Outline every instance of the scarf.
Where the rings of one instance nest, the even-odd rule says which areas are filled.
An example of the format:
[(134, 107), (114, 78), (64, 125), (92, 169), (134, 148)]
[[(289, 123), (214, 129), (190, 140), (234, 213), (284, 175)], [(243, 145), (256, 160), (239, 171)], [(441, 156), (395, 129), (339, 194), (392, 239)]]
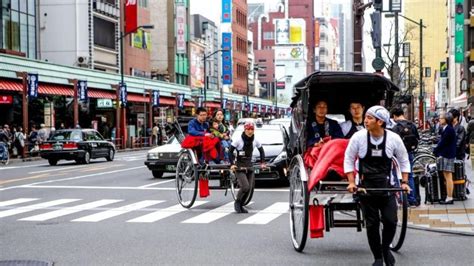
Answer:
[(242, 139), (244, 142), (243, 151), (244, 149), (246, 157), (251, 157), (253, 152), (253, 143), (255, 135), (252, 135), (252, 137), (248, 137), (245, 133), (244, 131), (242, 134)]

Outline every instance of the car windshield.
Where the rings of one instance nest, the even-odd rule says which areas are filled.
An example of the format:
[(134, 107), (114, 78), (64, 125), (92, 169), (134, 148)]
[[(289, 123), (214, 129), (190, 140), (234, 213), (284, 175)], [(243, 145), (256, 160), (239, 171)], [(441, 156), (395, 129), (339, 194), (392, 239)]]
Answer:
[(59, 141), (64, 140), (81, 141), (82, 139), (82, 132), (78, 130), (73, 130), (75, 131), (57, 131), (51, 138), (50, 136), (50, 140), (55, 140)]
[[(259, 129), (255, 130), (255, 138), (263, 145), (283, 145), (283, 136), (281, 130), (275, 129), (276, 130), (264, 129)], [(241, 129), (234, 132), (235, 137), (236, 136), (240, 136), (242, 133)]]
[(177, 137), (172, 136), (167, 142), (167, 144), (179, 144), (179, 143), (176, 138)]

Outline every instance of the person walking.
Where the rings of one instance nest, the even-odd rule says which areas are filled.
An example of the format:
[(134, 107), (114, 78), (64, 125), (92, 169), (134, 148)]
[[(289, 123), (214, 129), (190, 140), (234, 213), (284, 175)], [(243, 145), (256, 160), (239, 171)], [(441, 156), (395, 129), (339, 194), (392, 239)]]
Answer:
[(16, 147), (18, 156), (21, 157), (23, 156), (23, 152), (25, 145), (25, 141), (26, 137), (21, 126), (20, 125), (17, 129), (17, 131), (15, 134), (15, 139), (14, 146)]
[(437, 158), (437, 163), (438, 171), (442, 171), (446, 184), (447, 197), (443, 200), (439, 202), (442, 204), (453, 204), (453, 182), (454, 164), (454, 160), (456, 156), (456, 134), (454, 129), (452, 125), (453, 119), (453, 115), (447, 111), (440, 116), (440, 124), (442, 128), (441, 137), (437, 145), (434, 150), (434, 154)]
[(408, 202), (411, 207), (415, 207), (420, 205), (419, 195), (417, 195), (417, 191), (415, 188), (415, 182), (413, 174), (413, 165), (415, 154), (415, 150), (417, 149), (420, 137), (417, 129), (415, 124), (405, 118), (403, 109), (399, 107), (394, 107), (391, 112), (393, 116), (395, 123), (391, 130), (396, 133), (400, 136), (408, 153), (410, 164), (410, 172), (408, 178), (408, 180), (411, 191), (408, 195)]
[[(234, 204), (234, 208), (237, 213), (249, 213), (242, 205), (243, 201), (250, 192), (250, 184), (254, 184), (255, 175), (253, 169), (252, 156), (254, 148), (259, 149), (261, 167), (266, 169), (265, 160), (265, 155), (264, 150), (260, 142), (256, 139), (254, 134), (255, 126), (253, 122), (249, 121), (244, 124), (244, 131), (240, 137), (234, 139), (229, 149), (229, 153), (231, 165), (230, 169), (236, 172), (237, 181), (240, 188), (237, 194)], [(237, 157), (234, 159), (234, 150), (237, 150)], [(240, 167), (247, 169), (244, 170), (239, 170)]]
[(467, 145), (469, 145), (468, 148), (469, 155), (471, 162), (471, 169), (474, 169), (474, 119), (471, 119), (468, 124), (467, 126), (466, 141)]
[(460, 118), (462, 118), (462, 116), (460, 112), (456, 109), (451, 109), (449, 112), (452, 114), (453, 118), (453, 127), (456, 134), (456, 160), (461, 160), (464, 164), (465, 154), (465, 140), (466, 132), (465, 128), (460, 122)]
[[(360, 186), (367, 188), (387, 188), (392, 187), (392, 180), (390, 180), (392, 168), (392, 161), (393, 157), (397, 157), (402, 174), (401, 188), (408, 191), (410, 190), (408, 183), (408, 174), (410, 171), (410, 164), (408, 158), (408, 154), (399, 135), (391, 131), (385, 129), (390, 122), (390, 113), (382, 106), (373, 106), (367, 110), (364, 121), (365, 128), (355, 133), (350, 140), (347, 148), (345, 152), (344, 165), (344, 171), (348, 178), (349, 183), (347, 190), (352, 193), (356, 192), (357, 188), (355, 181), (355, 163), (358, 158), (359, 164), (358, 172), (361, 182)], [(366, 224), (368, 242), (375, 260), (373, 265), (378, 266), (382, 266), (384, 261), (386, 265), (395, 265), (395, 259), (391, 253), (390, 246), (396, 231), (397, 223), (397, 205), (395, 195), (389, 192), (374, 192), (367, 195), (360, 195), (360, 200)], [(382, 239), (380, 239), (380, 222), (383, 222)]]

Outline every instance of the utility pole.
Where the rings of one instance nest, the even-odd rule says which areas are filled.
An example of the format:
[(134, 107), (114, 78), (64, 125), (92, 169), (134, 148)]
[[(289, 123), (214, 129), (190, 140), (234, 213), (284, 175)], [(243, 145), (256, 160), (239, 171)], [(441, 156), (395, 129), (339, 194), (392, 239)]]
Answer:
[(420, 33), (419, 34), (420, 42), (419, 47), (420, 45), (420, 60), (420, 65), (419, 78), (420, 84), (419, 82), (420, 87), (419, 104), (419, 121), (420, 125), (424, 128), (424, 115), (423, 86), (423, 27), (424, 27), (422, 18), (420, 20), (419, 25), (419, 29)]
[(354, 0), (353, 5), (354, 18), (353, 25), (353, 45), (354, 49), (353, 58), (353, 71), (363, 71), (362, 57), (362, 53), (363, 31), (363, 18), (365, 9), (371, 6), (372, 2), (366, 3), (368, 4), (363, 4), (363, 0)]

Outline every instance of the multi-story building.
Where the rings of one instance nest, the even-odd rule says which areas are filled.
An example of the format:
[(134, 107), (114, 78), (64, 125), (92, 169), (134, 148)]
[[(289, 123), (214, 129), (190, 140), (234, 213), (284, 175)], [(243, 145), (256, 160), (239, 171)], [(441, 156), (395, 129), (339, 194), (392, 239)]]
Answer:
[[(219, 90), (219, 85), (219, 53), (215, 52), (220, 49), (219, 44), (218, 33), (218, 29), (215, 23), (209, 19), (199, 14), (191, 15), (190, 27), (191, 31), (191, 39), (200, 39), (204, 41), (205, 47), (205, 55), (211, 55), (207, 58), (206, 62), (206, 69), (208, 80), (207, 89), (212, 90)], [(191, 65), (195, 62), (191, 61)], [(213, 55), (210, 54), (214, 53)]]
[(248, 77), (248, 69), (247, 28), (247, 0), (232, 0), (232, 22), (231, 26), (232, 36), (232, 45), (233, 83), (232, 92), (245, 95), (248, 93), (247, 81)]
[(191, 81), (189, 73), (190, 68), (189, 63), (190, 48), (189, 39), (189, 29), (188, 27), (190, 19), (189, 6), (189, 1), (181, 0), (159, 0), (155, 1), (149, 1), (150, 9), (154, 11), (150, 13), (150, 22), (156, 27), (151, 31), (153, 47), (151, 54), (151, 68), (153, 77), (161, 80), (165, 80), (185, 85), (189, 85)]
[(468, 102), (470, 108), (467, 110), (471, 116), (474, 116), (474, 86), (473, 71), (470, 69), (474, 70), (474, 11), (474, 0), (467, 0), (466, 7), (465, 5), (464, 11), (466, 16), (470, 22), (465, 29), (465, 45), (466, 49), (469, 53), (470, 56), (465, 59), (468, 61), (465, 65), (464, 73), (468, 73), (467, 74)]
[(2, 0), (0, 8), (1, 9), (0, 16), (0, 53), (4, 53), (27, 57), (33, 59), (37, 58), (37, 10), (35, 5), (35, 1), (20, 1)]

